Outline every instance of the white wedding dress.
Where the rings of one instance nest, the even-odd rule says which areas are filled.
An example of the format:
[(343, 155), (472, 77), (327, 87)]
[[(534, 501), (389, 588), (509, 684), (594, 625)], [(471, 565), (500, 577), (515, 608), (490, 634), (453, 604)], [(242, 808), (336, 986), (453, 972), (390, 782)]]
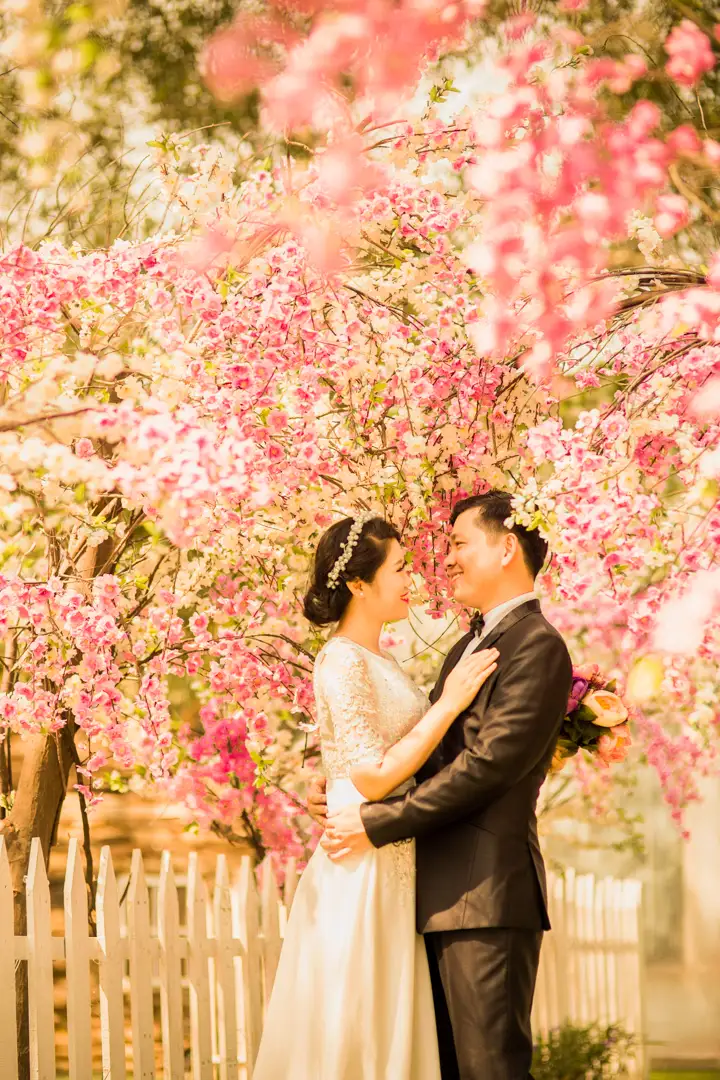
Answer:
[[(293, 903), (252, 1080), (441, 1080), (431, 985), (423, 938), (415, 932), (415, 841), (406, 841), (334, 863), (318, 845), (300, 879)], [(428, 707), (427, 699), (391, 656), (381, 656), (337, 635), (322, 648), (315, 665), (314, 680), (323, 767), (326, 775), (329, 810), (366, 801), (349, 779), (350, 768), (360, 763), (381, 761), (385, 751), (413, 727)], [(411, 779), (396, 790), (399, 794), (415, 783)]]

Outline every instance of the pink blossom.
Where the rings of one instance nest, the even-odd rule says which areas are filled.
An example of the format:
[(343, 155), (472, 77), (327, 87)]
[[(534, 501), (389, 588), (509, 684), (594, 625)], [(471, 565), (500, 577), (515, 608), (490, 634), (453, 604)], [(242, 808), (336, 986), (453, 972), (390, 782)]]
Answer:
[(720, 375), (712, 377), (694, 396), (690, 406), (694, 415), (702, 419), (714, 419), (720, 415)]
[(720, 570), (705, 570), (695, 574), (693, 581), (688, 583), (683, 593), (667, 602), (657, 620), (655, 639), (656, 647), (674, 653), (691, 654), (700, 648), (705, 636), (707, 623), (720, 604)]
[(695, 129), (688, 124), (677, 126), (667, 137), (666, 144), (672, 151), (678, 154), (683, 154), (690, 155), (699, 153), (703, 146), (703, 142)]
[(690, 19), (683, 19), (671, 32), (665, 42), (665, 50), (670, 58), (665, 69), (672, 80), (683, 86), (694, 87), (702, 76), (714, 68), (715, 60), (710, 40)]
[(508, 18), (503, 25), (503, 30), (507, 38), (512, 41), (521, 39), (525, 33), (535, 25), (537, 18), (536, 14), (531, 11), (525, 11)]
[(267, 56), (262, 56), (256, 51), (260, 35), (271, 37), (278, 32), (280, 24), (253, 18), (243, 21), (239, 20), (229, 28), (218, 31), (206, 45), (201, 58), (201, 70), (210, 89), (220, 100), (231, 101), (249, 92), (256, 85), (270, 78), (277, 71), (277, 65)]
[(687, 201), (683, 196), (676, 194), (666, 194), (658, 197), (656, 204), (657, 208), (654, 221), (655, 227), (661, 236), (670, 236), (679, 231), (689, 223), (690, 217), (690, 209)]
[(85, 438), (81, 438), (76, 441), (75, 446), (75, 452), (78, 457), (87, 458), (91, 456), (94, 452), (94, 447), (91, 439)]
[(336, 205), (343, 206), (355, 202), (359, 194), (375, 190), (381, 186), (383, 171), (365, 156), (365, 143), (359, 135), (352, 134), (334, 142), (318, 155), (317, 162), (318, 182), (322, 189)]

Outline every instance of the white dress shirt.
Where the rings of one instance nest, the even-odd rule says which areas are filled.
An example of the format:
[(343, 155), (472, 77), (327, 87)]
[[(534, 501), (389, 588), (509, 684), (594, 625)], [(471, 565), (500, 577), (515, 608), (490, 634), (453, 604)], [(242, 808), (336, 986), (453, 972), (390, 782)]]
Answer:
[(475, 634), (464, 651), (461, 660), (475, 651), (483, 640), (502, 620), (508, 613), (520, 605), (537, 598), (537, 594), (533, 591), (515, 597), (493, 608), (485, 614), (482, 635)]

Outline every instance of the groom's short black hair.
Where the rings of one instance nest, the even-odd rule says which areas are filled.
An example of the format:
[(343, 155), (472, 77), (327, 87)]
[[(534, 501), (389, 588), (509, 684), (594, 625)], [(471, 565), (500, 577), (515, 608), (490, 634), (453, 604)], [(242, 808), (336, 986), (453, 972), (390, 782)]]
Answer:
[(450, 525), (454, 525), (457, 519), (462, 513), (474, 509), (478, 511), (478, 524), (493, 533), (511, 532), (518, 537), (526, 566), (534, 578), (539, 574), (545, 563), (549, 546), (537, 529), (530, 530), (519, 524), (514, 524), (509, 530), (505, 523), (512, 513), (512, 497), (510, 493), (497, 489), (491, 489), (487, 492), (459, 500), (453, 507), (450, 518)]

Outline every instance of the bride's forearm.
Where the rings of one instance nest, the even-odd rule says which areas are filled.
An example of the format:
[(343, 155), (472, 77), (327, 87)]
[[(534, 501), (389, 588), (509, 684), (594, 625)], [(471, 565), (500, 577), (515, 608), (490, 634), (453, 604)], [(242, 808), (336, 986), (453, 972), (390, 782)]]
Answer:
[(365, 798), (375, 801), (383, 798), (406, 780), (413, 776), (429, 757), (444, 735), (457, 715), (457, 710), (441, 699), (433, 705), (412, 730), (386, 752), (381, 762), (358, 765), (351, 769), (350, 778), (357, 789)]

